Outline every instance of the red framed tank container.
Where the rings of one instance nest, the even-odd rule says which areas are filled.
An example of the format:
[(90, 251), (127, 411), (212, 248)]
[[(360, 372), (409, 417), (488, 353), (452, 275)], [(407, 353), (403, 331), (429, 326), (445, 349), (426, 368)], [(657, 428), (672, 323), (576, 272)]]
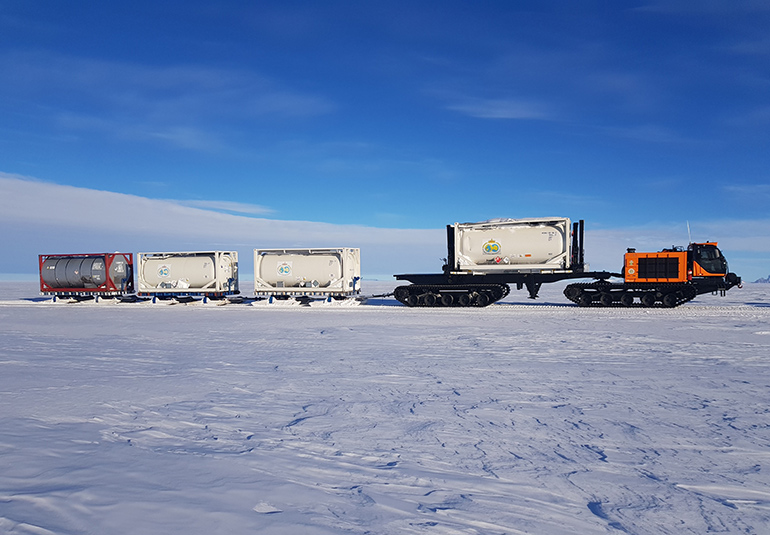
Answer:
[(40, 291), (42, 295), (69, 296), (119, 296), (134, 293), (133, 253), (91, 253), (89, 254), (67, 254), (39, 255)]

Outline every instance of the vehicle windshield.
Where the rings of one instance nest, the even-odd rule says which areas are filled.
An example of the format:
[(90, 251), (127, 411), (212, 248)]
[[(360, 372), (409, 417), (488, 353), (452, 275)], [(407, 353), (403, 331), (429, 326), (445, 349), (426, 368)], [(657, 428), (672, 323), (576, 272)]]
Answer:
[(720, 250), (715, 245), (695, 245), (693, 258), (706, 272), (713, 274), (727, 274), (727, 263)]

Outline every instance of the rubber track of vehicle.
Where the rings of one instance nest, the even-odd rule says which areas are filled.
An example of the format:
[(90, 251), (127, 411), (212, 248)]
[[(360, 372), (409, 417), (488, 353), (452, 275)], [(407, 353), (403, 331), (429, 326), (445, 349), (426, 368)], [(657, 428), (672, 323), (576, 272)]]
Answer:
[(681, 284), (662, 284), (654, 287), (646, 288), (632, 285), (622, 284), (573, 283), (564, 288), (564, 293), (565, 297), (574, 303), (579, 304), (580, 292), (572, 299), (568, 294), (570, 289), (578, 288), (583, 291), (587, 289), (595, 291), (599, 293), (603, 290), (617, 290), (616, 294), (626, 290), (637, 291), (655, 291), (665, 294), (670, 292), (684, 290), (684, 295), (678, 298), (676, 303), (670, 307), (665, 306), (662, 302), (657, 302), (651, 307), (647, 307), (641, 303), (637, 302), (628, 307), (617, 301), (608, 306), (602, 304), (598, 299), (591, 302), (590, 307), (596, 307), (609, 308), (613, 307), (632, 308), (675, 308), (695, 298), (697, 295), (693, 286)]
[[(398, 301), (405, 305), (409, 306), (406, 302), (398, 297), (398, 290), (402, 288), (407, 289), (411, 294), (413, 290), (419, 289), (423, 292), (430, 291), (438, 296), (440, 290), (453, 290), (459, 292), (467, 289), (471, 291), (479, 289), (492, 289), (497, 288), (502, 289), (502, 296), (489, 302), (487, 306), (504, 298), (510, 293), (510, 286), (506, 284), (475, 284), (473, 285), (412, 285), (400, 286), (394, 290), (394, 295)], [(443, 306), (437, 298), (436, 303), (430, 308), (463, 308), (455, 303), (449, 307)], [(420, 302), (415, 308), (424, 307), (428, 306)], [(468, 308), (478, 306), (472, 303)]]

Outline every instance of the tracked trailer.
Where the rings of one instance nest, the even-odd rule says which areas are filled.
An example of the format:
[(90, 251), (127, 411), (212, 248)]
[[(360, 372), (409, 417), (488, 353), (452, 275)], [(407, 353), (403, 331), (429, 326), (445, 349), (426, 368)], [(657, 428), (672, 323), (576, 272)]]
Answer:
[(532, 218), (528, 219), (496, 219), (478, 223), (457, 223), (447, 226), (447, 260), (441, 274), (396, 274), (395, 279), (408, 281), (413, 284), (396, 287), (394, 297), (407, 306), (484, 307), (509, 295), (511, 283), (519, 290), (526, 288), (531, 298), (536, 298), (542, 284), (577, 278), (609, 279), (620, 274), (607, 272), (589, 272), (584, 260), (584, 220), (572, 224), (568, 218)]
[(740, 277), (728, 271), (726, 261), (714, 242), (691, 244), (688, 249), (674, 248), (655, 253), (639, 253), (630, 249), (626, 254), (623, 272), (590, 271), (584, 259), (584, 220), (572, 224), (568, 218), (535, 218), (531, 219), (498, 219), (477, 223), (447, 225), (447, 260), (440, 274), (398, 274), (395, 278), (413, 283), (395, 288), (393, 297), (409, 307), (484, 307), (507, 296), (513, 283), (519, 291), (526, 287), (530, 298), (536, 298), (542, 284), (574, 279), (594, 279), (590, 282), (572, 283), (563, 292), (568, 299), (582, 306), (613, 306), (676, 307), (703, 293), (723, 293), (742, 282)]

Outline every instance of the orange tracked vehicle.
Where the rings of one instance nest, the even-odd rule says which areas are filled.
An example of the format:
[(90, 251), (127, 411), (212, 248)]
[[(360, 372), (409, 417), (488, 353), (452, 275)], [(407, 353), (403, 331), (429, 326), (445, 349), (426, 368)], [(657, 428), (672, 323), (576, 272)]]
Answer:
[(605, 280), (586, 283), (569, 284), (564, 291), (565, 297), (582, 306), (655, 306), (674, 307), (689, 301), (703, 293), (724, 293), (732, 287), (740, 285), (741, 277), (729, 272), (726, 260), (715, 242), (692, 243), (686, 248), (674, 247), (657, 252), (639, 252), (629, 248), (624, 258), (623, 283), (612, 283)]

